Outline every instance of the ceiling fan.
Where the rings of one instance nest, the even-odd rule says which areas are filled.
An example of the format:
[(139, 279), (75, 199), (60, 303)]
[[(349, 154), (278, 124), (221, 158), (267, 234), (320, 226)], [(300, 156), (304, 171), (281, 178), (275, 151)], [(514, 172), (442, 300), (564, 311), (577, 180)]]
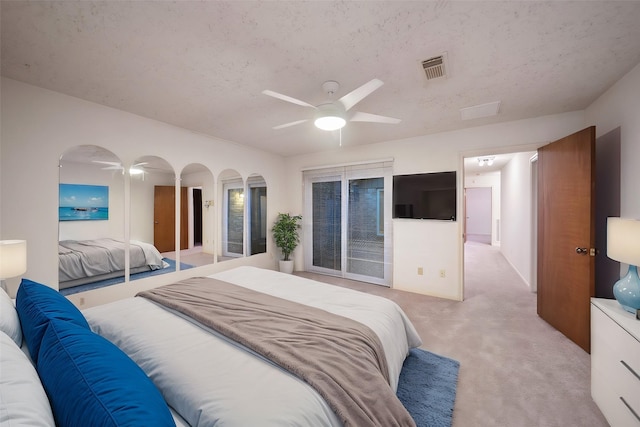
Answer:
[[(291, 103), (316, 110), (314, 121), (315, 126), (323, 130), (331, 131), (340, 129), (345, 126), (347, 120), (354, 122), (368, 122), (394, 124), (400, 123), (400, 119), (361, 112), (354, 112), (349, 117), (348, 113), (352, 107), (384, 84), (380, 79), (373, 79), (335, 101), (330, 101), (316, 106), (289, 96), (285, 95), (269, 90), (263, 90), (263, 94)], [(333, 81), (325, 81), (322, 86), (323, 91), (330, 97), (334, 95), (340, 88), (339, 82)], [(274, 130), (281, 129), (303, 123), (309, 121), (309, 119), (303, 119), (273, 127)]]
[[(94, 160), (91, 162), (107, 165), (101, 169), (106, 170), (121, 170), (124, 175), (125, 170), (121, 162), (105, 161)], [(140, 162), (132, 165), (129, 169), (130, 176), (131, 175), (143, 174), (146, 171), (141, 167), (148, 164), (148, 162)]]

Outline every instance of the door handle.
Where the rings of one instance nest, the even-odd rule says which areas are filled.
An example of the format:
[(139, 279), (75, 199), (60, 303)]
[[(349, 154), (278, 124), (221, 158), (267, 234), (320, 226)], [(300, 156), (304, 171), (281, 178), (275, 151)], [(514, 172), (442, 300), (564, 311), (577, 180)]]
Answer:
[(159, 222), (158, 221), (154, 221), (154, 224), (159, 224)]
[(587, 248), (576, 247), (575, 251), (577, 254), (584, 255), (589, 255), (593, 257), (597, 255), (598, 254), (598, 250), (594, 248), (589, 249)]

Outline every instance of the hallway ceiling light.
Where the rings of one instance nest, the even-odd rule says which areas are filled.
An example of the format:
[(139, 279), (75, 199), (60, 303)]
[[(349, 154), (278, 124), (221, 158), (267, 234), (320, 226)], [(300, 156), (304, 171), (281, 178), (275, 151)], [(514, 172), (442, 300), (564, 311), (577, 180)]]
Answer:
[(478, 164), (480, 167), (487, 166), (492, 166), (494, 162), (495, 157), (487, 157), (483, 158), (478, 158)]

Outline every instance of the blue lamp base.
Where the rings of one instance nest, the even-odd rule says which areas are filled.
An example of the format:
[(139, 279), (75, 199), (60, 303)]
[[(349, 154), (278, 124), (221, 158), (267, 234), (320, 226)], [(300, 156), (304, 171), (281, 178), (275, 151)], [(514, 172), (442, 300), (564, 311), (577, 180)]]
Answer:
[(616, 282), (613, 288), (613, 292), (616, 299), (625, 310), (635, 315), (637, 310), (640, 309), (640, 278), (638, 275), (637, 267), (633, 265), (630, 265), (627, 275)]

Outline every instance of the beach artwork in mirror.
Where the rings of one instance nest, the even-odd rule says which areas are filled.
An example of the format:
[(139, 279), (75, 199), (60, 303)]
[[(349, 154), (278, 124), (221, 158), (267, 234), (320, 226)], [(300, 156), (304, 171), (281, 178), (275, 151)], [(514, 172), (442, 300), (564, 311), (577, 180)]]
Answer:
[(79, 184), (59, 183), (59, 221), (78, 221), (101, 220), (108, 220), (109, 216), (108, 204), (109, 196), (109, 185), (91, 185)]

